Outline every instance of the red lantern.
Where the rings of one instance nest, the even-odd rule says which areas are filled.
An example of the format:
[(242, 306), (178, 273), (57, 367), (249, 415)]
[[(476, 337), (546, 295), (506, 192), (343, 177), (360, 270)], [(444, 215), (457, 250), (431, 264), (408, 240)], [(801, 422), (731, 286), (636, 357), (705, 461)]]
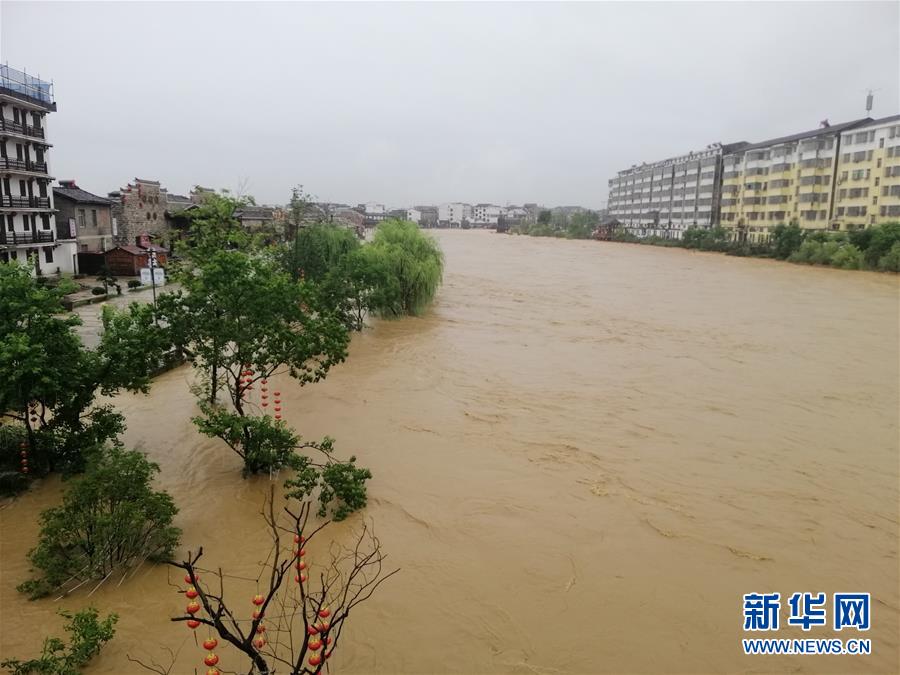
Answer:
[(267, 628), (263, 625), (259, 625), (256, 630), (257, 634), (261, 634), (265, 633), (266, 629)]
[(276, 404), (280, 404), (281, 402), (280, 398), (275, 397), (274, 402)]
[(21, 470), (22, 472), (22, 473), (26, 474), (30, 471), (29, 470), (27, 466), (23, 466)]
[(204, 661), (205, 665), (210, 666), (214, 666), (219, 662), (219, 657), (215, 654), (210, 652), (205, 658)]
[(262, 637), (260, 637), (255, 640), (254, 641), (254, 645), (258, 648), (256, 649), (260, 649), (266, 644), (266, 640)]
[(20, 462), (23, 467), (27, 467), (28, 463), (28, 462), (27, 458), (22, 458), (20, 461)]
[(206, 671), (206, 675), (221, 675), (220, 671), (215, 668), (211, 668)]
[(332, 638), (328, 637), (326, 637), (324, 641), (326, 645), (330, 645), (332, 641)]
[(27, 452), (26, 450), (22, 450), (20, 453), (20, 454), (22, 458), (26, 458), (28, 453)]
[(277, 412), (281, 412), (281, 407), (276, 405), (274, 408), (275, 411)]
[(280, 392), (279, 391), (275, 391), (273, 392), (276, 397), (280, 396)]
[(318, 614), (322, 619), (327, 618), (330, 614), (330, 610), (326, 607), (324, 607), (319, 610)]
[(297, 543), (301, 543), (305, 542), (305, 538), (303, 536), (299, 535), (295, 535), (294, 538), (294, 542)]
[(281, 415), (276, 413), (274, 416), (275, 419), (277, 420), (281, 420), (282, 418), (282, 416)]
[(322, 644), (321, 640), (317, 638), (314, 638), (308, 642), (308, 648), (313, 651), (317, 651), (321, 648)]
[(309, 577), (305, 574), (301, 573), (299, 577), (299, 579), (300, 583), (301, 583), (305, 582), (308, 578)]
[(263, 377), (261, 381), (263, 384), (267, 384), (268, 381), (267, 378)]
[(189, 587), (185, 593), (186, 597), (190, 599), (194, 599), (198, 597), (198, 593), (194, 587)]
[(257, 594), (252, 599), (252, 603), (257, 606), (258, 606), (262, 605), (265, 601), (265, 599), (263, 595)]
[(315, 625), (311, 624), (307, 627), (307, 632), (309, 636), (315, 635), (319, 632)]
[(318, 666), (322, 661), (321, 657), (316, 654), (312, 654), (314, 655), (311, 655), (308, 661), (309, 665), (314, 666)]
[[(193, 583), (190, 574), (186, 574), (184, 578), (184, 582), (188, 584), (189, 584)], [(198, 574), (194, 574), (194, 580), (199, 580), (200, 576)]]
[(297, 565), (297, 569), (302, 571), (303, 570), (307, 568), (306, 562), (301, 559), (299, 563)]
[(318, 622), (317, 627), (319, 631), (323, 633), (327, 631), (330, 627), (330, 623), (327, 621), (323, 620), (323, 621)]
[(262, 407), (267, 407), (268, 405), (268, 403), (264, 401), (261, 403)]
[(301, 557), (305, 555), (306, 553), (305, 549), (300, 549), (298, 553), (297, 554)]
[(252, 618), (255, 619), (257, 619), (263, 616), (263, 614), (262, 613), (258, 611), (254, 611), (252, 614)]
[(201, 604), (195, 601), (191, 601), (186, 607), (186, 612), (193, 615), (201, 609)]
[(217, 647), (218, 643), (217, 639), (213, 638), (208, 638), (202, 643), (204, 650), (211, 651)]
[(201, 622), (195, 619), (189, 619), (186, 623), (189, 628), (193, 630), (194, 629), (201, 625)]

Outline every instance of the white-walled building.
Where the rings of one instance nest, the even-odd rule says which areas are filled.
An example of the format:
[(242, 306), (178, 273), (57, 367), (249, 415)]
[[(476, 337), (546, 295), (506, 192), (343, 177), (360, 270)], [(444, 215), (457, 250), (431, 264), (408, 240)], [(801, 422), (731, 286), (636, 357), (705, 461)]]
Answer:
[(29, 260), (36, 273), (47, 275), (77, 272), (76, 232), (67, 224), (57, 227), (55, 216), (48, 155), (51, 145), (47, 139), (47, 114), (56, 110), (50, 83), (0, 64), (0, 262)]
[(445, 227), (462, 227), (463, 223), (469, 223), (472, 219), (473, 210), (471, 205), (463, 203), (445, 203), (438, 206), (438, 221), (440, 226)]
[(417, 209), (413, 208), (407, 208), (405, 214), (405, 220), (413, 222), (417, 224), (421, 224), (422, 216), (422, 212)]
[(496, 227), (501, 216), (504, 215), (504, 208), (497, 205), (481, 203), (474, 206), (473, 211), (472, 224), (476, 227)]

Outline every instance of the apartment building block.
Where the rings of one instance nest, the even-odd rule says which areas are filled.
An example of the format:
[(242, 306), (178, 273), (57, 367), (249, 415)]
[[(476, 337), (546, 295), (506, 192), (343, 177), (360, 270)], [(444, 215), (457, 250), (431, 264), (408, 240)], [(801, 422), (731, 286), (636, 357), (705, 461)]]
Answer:
[(877, 223), (900, 219), (900, 114), (880, 119), (840, 134), (842, 151), (838, 163), (834, 220), (843, 229), (861, 229)]
[(47, 115), (57, 109), (50, 83), (0, 64), (0, 263), (15, 260), (29, 263), (37, 275), (77, 273), (76, 231), (67, 224), (57, 225), (49, 167), (49, 151), (52, 146), (48, 140)]

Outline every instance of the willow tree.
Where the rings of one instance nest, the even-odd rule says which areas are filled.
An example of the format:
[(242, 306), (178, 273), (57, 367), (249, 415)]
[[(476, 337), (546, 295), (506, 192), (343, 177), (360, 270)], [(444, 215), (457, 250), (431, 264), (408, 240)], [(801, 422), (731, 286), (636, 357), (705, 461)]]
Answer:
[(443, 269), (443, 255), (437, 242), (430, 236), (422, 232), (416, 224), (408, 221), (388, 220), (380, 224), (375, 233), (373, 241), (368, 247), (371, 251), (369, 264), (378, 269), (381, 287), (377, 289), (375, 301), (377, 311), (384, 316), (419, 315), (424, 311), (433, 299), (442, 281)]

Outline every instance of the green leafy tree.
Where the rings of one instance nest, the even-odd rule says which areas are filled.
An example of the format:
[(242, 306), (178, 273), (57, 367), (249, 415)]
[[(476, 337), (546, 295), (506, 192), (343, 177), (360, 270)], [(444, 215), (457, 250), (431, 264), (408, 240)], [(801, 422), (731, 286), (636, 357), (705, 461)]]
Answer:
[(94, 406), (98, 392), (110, 397), (120, 390), (147, 391), (153, 370), (160, 361), (168, 341), (165, 330), (153, 325), (153, 307), (135, 304), (123, 311), (104, 308), (104, 332), (97, 350), (87, 349), (73, 329), (81, 322), (77, 316), (65, 313), (60, 299), (70, 289), (65, 283), (55, 288), (38, 283), (24, 265), (0, 263), (0, 373), (0, 417), (21, 425), (24, 430), (30, 472), (43, 472), (60, 469), (79, 470), (81, 450), (99, 441), (111, 438), (122, 429), (121, 418), (108, 405)]
[(895, 242), (889, 251), (879, 259), (878, 268), (883, 271), (900, 272), (900, 242)]
[(14, 675), (79, 675), (81, 668), (97, 655), (105, 644), (113, 638), (118, 617), (116, 614), (111, 614), (101, 621), (98, 612), (95, 608), (88, 608), (73, 614), (60, 610), (58, 614), (69, 620), (64, 629), (69, 636), (69, 644), (56, 637), (45, 638), (40, 656), (30, 660), (6, 659), (0, 665)]
[(784, 260), (790, 258), (801, 246), (804, 240), (804, 234), (800, 227), (796, 224), (785, 225), (780, 223), (773, 228), (771, 242), (775, 257)]
[(320, 281), (332, 270), (340, 265), (346, 257), (360, 247), (359, 239), (353, 230), (328, 223), (316, 223), (300, 229), (297, 233), (294, 246), (289, 252), (290, 260), (289, 269), (303, 276), (305, 280)]
[(592, 211), (584, 211), (572, 214), (566, 227), (566, 236), (571, 239), (588, 239), (592, 237), (593, 233), (599, 224), (599, 217), (597, 213)]
[(116, 289), (118, 295), (122, 294), (121, 286), (118, 282), (117, 278), (106, 265), (101, 267), (97, 280), (97, 281), (103, 284), (104, 292), (108, 294), (110, 285)]
[(416, 224), (408, 221), (386, 220), (378, 226), (371, 244), (371, 259), (367, 261), (382, 275), (382, 284), (377, 293), (377, 311), (384, 316), (420, 315), (433, 299), (441, 283), (443, 272), (443, 255), (437, 242), (430, 236), (422, 232)]
[(889, 253), (894, 245), (900, 241), (900, 222), (883, 223), (876, 227), (871, 228), (872, 232), (868, 246), (865, 251), (865, 259), (867, 264), (874, 268), (878, 267), (881, 258)]
[(537, 223), (543, 225), (550, 225), (552, 221), (552, 211), (545, 209), (539, 212), (537, 219)]
[(114, 444), (91, 454), (85, 473), (71, 482), (64, 495), (62, 505), (45, 510), (41, 515), (41, 530), (37, 546), (29, 552), (28, 557), (38, 576), (20, 585), (19, 590), (33, 597), (41, 597), (68, 584), (76, 584), (94, 579), (106, 580), (113, 572), (129, 567), (146, 559), (159, 560), (171, 556), (180, 536), (180, 530), (172, 525), (177, 509), (168, 493), (152, 490), (151, 480), (160, 469), (138, 452), (125, 450), (119, 445)]

